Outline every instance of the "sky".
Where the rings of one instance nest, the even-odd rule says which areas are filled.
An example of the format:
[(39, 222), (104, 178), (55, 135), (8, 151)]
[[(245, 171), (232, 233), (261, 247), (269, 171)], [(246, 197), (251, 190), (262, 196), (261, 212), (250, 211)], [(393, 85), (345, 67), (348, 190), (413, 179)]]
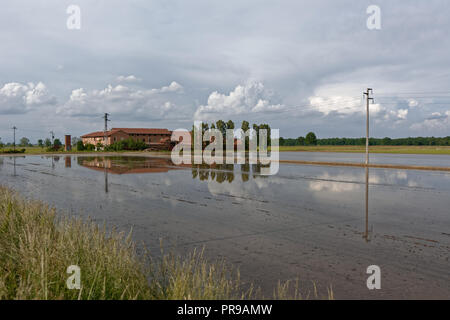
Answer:
[[(373, 89), (374, 104), (370, 105), (371, 137), (450, 136), (450, 6), (447, 0), (400, 0), (396, 1), (334, 0), (301, 1), (209, 0), (174, 1), (59, 0), (4, 0), (0, 5), (0, 137), (3, 142), (12, 142), (13, 126), (17, 127), (17, 138), (28, 137), (32, 142), (49, 137), (52, 130), (61, 138), (66, 134), (76, 136), (103, 129), (103, 113), (110, 113), (110, 127), (191, 128), (194, 121), (234, 120), (238, 127), (243, 119), (253, 123), (267, 123), (280, 130), (281, 137), (300, 137), (312, 130), (319, 137), (365, 137), (365, 106), (362, 93), (369, 87)], [(379, 8), (379, 15), (367, 8), (374, 5)], [(73, 4), (79, 8), (79, 18), (72, 9)]]

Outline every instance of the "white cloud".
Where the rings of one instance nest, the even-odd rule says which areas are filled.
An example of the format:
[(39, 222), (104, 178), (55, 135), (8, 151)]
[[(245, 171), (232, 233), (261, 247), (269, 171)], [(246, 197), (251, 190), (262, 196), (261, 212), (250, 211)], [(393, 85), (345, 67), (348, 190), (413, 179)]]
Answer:
[(141, 81), (141, 79), (136, 77), (137, 76), (132, 75), (126, 76), (121, 75), (116, 78), (116, 81), (121, 82), (137, 82)]
[[(309, 111), (311, 110), (320, 112), (326, 116), (332, 114), (336, 114), (341, 117), (345, 117), (357, 114), (362, 115), (366, 115), (366, 106), (360, 98), (349, 96), (341, 96), (339, 95), (326, 97), (317, 95), (309, 97), (310, 106), (305, 110)], [(369, 111), (371, 116), (379, 120), (391, 120), (393, 121), (406, 120), (409, 110), (407, 109), (390, 109), (382, 104), (377, 103), (375, 104), (370, 104)]]
[(161, 117), (168, 118), (173, 114), (168, 111), (173, 111), (176, 107), (174, 103), (166, 100), (170, 97), (170, 93), (176, 93), (181, 91), (183, 87), (176, 82), (172, 82), (169, 86), (165, 86), (161, 88), (140, 90), (121, 85), (114, 86), (109, 85), (104, 89), (87, 92), (82, 88), (73, 90), (69, 99), (66, 103), (57, 109), (58, 114), (73, 116), (94, 116), (106, 112), (117, 114), (129, 118), (137, 118), (141, 117), (150, 118), (157, 118)]
[(396, 115), (398, 119), (402, 120), (406, 120), (408, 113), (408, 109), (399, 109), (398, 111), (397, 109), (397, 113)]
[(34, 107), (48, 105), (54, 105), (56, 102), (56, 98), (50, 95), (46, 87), (41, 81), (36, 84), (32, 83), (24, 84), (13, 82), (11, 83), (6, 83), (0, 90), (0, 114), (18, 114), (25, 113), (32, 110)]
[(414, 108), (412, 107), (416, 107), (420, 104), (419, 103), (417, 100), (413, 99), (409, 99), (408, 104), (409, 107)]
[[(159, 92), (163, 92), (161, 93), (168, 92), (178, 92), (182, 91), (183, 87), (179, 84), (177, 82), (173, 81), (169, 86), (165, 86), (160, 89), (159, 88)], [(153, 89), (156, 90), (158, 89)]]
[[(365, 113), (365, 109), (360, 98), (356, 98), (347, 96), (337, 96), (325, 97), (317, 96), (309, 97), (310, 106), (313, 110), (318, 111), (326, 115), (332, 113), (336, 113), (342, 115), (348, 115), (356, 113)], [(378, 112), (379, 106), (377, 105), (371, 105), (370, 111), (375, 113)]]
[(413, 124), (410, 128), (413, 130), (421, 131), (426, 130), (424, 131), (429, 131), (433, 130), (442, 131), (444, 134), (450, 132), (450, 110), (443, 112), (436, 112), (432, 113), (431, 117), (427, 118), (422, 122)]
[(232, 91), (228, 95), (220, 93), (216, 91), (210, 94), (209, 96), (207, 105), (202, 105), (198, 107), (195, 113), (194, 118), (198, 120), (216, 119), (217, 117), (230, 116), (251, 113), (261, 113), (265, 112), (278, 111), (282, 110), (284, 106), (280, 104), (274, 104), (270, 102), (271, 97), (271, 93), (267, 91), (262, 83), (258, 82), (250, 82), (245, 85), (239, 85)]

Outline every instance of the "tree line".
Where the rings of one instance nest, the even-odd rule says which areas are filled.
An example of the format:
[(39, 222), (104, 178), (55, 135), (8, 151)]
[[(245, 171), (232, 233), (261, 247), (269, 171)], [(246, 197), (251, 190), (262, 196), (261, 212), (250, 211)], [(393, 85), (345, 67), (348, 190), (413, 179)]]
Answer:
[[(341, 145), (345, 145), (349, 146), (353, 145), (357, 146), (366, 144), (366, 138), (330, 138), (318, 139), (314, 133), (310, 132), (305, 137), (291, 138), (280, 138), (280, 146), (295, 146), (318, 145), (332, 145), (336, 146)], [(450, 136), (445, 137), (419, 137), (397, 138), (391, 138), (387, 137), (383, 138), (369, 138), (369, 144), (374, 146), (378, 145), (389, 146), (450, 146)]]
[[(203, 135), (209, 130), (215, 129), (221, 132), (223, 139), (223, 143), (225, 148), (226, 140), (226, 130), (233, 130), (237, 129), (234, 122), (231, 120), (226, 121), (220, 120), (215, 121), (217, 122), (212, 122), (210, 126), (208, 123), (202, 122), (202, 126), (201, 130)], [(271, 129), (269, 125), (265, 123), (261, 124), (254, 124), (253, 123), (251, 127), (249, 121), (243, 120), (240, 127), (245, 134), (249, 129), (253, 129), (256, 135), (251, 137), (247, 136), (246, 135), (245, 140), (246, 150), (248, 147), (250, 138), (254, 139), (258, 139), (260, 130), (267, 129), (267, 145), (270, 146)], [(192, 143), (194, 136), (194, 125), (191, 131)], [(207, 146), (207, 142), (203, 142), (203, 147)]]

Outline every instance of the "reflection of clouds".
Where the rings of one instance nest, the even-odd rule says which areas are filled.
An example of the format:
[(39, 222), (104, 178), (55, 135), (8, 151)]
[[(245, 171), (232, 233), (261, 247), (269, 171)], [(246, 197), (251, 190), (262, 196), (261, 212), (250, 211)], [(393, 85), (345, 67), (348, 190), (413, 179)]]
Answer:
[(217, 196), (223, 194), (229, 195), (235, 197), (237, 201), (244, 200), (241, 198), (251, 198), (261, 200), (263, 200), (265, 192), (262, 190), (268, 190), (275, 185), (285, 184), (284, 180), (273, 176), (262, 178), (264, 177), (252, 178), (247, 181), (243, 181), (241, 175), (237, 175), (231, 184), (226, 182), (222, 183), (213, 180), (209, 180), (207, 185), (209, 192), (213, 195)]
[(354, 181), (358, 181), (359, 175), (355, 180), (355, 175), (346, 174), (331, 175), (327, 172), (317, 177), (318, 180), (312, 181), (309, 184), (310, 190), (315, 191), (343, 192), (355, 191), (361, 188), (360, 184), (353, 182)]
[[(341, 172), (337, 174), (330, 174), (329, 172), (325, 172), (317, 177), (308, 184), (311, 191), (325, 191), (337, 193), (342, 192), (350, 192), (360, 190), (363, 186), (365, 182), (365, 176), (364, 171), (358, 174), (346, 173)], [(402, 185), (410, 187), (417, 187), (419, 184), (408, 177), (408, 172), (404, 170), (400, 171), (378, 172), (372, 170), (369, 174), (369, 184)]]

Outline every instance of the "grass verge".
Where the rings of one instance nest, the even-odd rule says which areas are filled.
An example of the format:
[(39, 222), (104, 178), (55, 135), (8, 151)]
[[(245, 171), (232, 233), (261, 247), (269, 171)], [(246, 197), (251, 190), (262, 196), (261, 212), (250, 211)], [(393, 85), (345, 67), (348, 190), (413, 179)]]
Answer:
[[(247, 299), (265, 298), (251, 285), (243, 289), (238, 273), (232, 270), (222, 261), (210, 263), (203, 257), (203, 252), (195, 251), (184, 257), (171, 254), (163, 254), (161, 258), (152, 259), (149, 254), (138, 254), (135, 243), (131, 240), (131, 234), (126, 235), (113, 230), (109, 232), (91, 222), (84, 222), (79, 219), (60, 217), (55, 210), (39, 201), (26, 200), (16, 193), (0, 186), (0, 299), (85, 299), (89, 300), (108, 299)], [(274, 291), (273, 298), (288, 299), (299, 299), (303, 297), (299, 292), (298, 286), (292, 286), (290, 282), (280, 283)], [(69, 276), (66, 269), (73, 264), (79, 266), (81, 271), (81, 290), (68, 290), (66, 283)], [(330, 290), (325, 298), (334, 298)], [(311, 297), (321, 298), (315, 291)]]

